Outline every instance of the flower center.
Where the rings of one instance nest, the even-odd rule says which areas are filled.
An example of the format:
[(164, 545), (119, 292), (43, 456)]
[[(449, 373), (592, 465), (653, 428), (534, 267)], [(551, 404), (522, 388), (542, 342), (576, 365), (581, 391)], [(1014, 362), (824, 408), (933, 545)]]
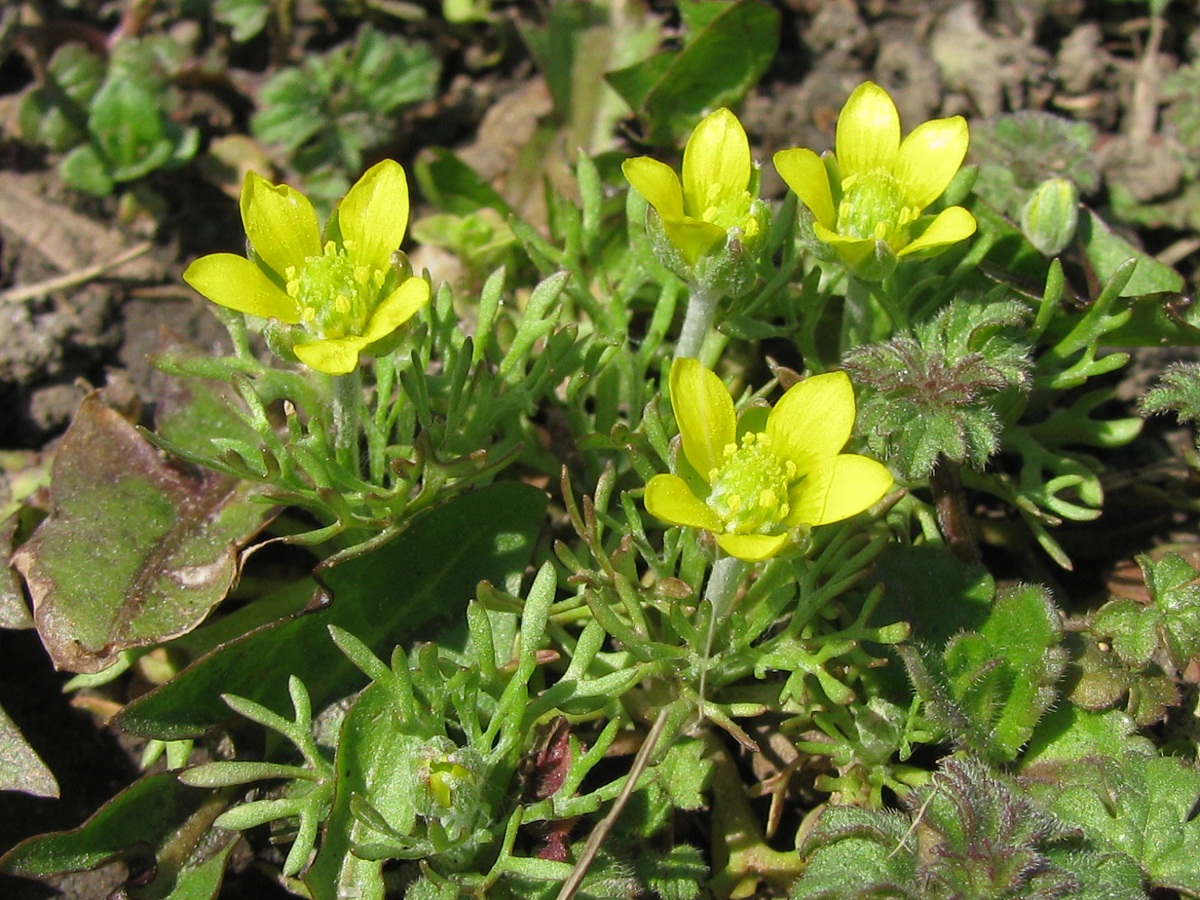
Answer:
[(330, 241), (324, 245), (322, 255), (307, 257), (301, 270), (289, 266), (285, 274), (287, 293), (297, 301), (303, 325), (320, 339), (339, 339), (349, 335), (362, 335), (387, 277), (386, 272), (350, 260), (345, 249)]
[(758, 219), (752, 214), (753, 198), (748, 190), (735, 194), (726, 192), (721, 184), (713, 184), (707, 185), (707, 191), (698, 219), (727, 229), (732, 227), (742, 229), (744, 242), (752, 242), (757, 236), (759, 229)]
[(742, 436), (741, 444), (731, 443), (724, 448), (722, 464), (710, 471), (708, 479), (712, 488), (706, 502), (717, 515), (728, 533), (771, 533), (789, 513), (788, 488), (796, 479), (796, 465), (790, 460), (781, 459), (772, 449), (770, 437), (765, 433), (748, 433)]
[(908, 227), (920, 214), (919, 208), (904, 205), (904, 193), (896, 179), (889, 173), (878, 171), (846, 177), (842, 183), (843, 195), (838, 211), (837, 231), (841, 234), (860, 239), (885, 240), (893, 250), (898, 250), (908, 242)]

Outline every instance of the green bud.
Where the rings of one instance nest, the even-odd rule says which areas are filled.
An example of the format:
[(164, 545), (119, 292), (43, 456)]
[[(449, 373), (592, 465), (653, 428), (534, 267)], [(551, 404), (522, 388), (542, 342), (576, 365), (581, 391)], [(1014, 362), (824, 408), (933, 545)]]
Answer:
[(646, 217), (646, 227), (652, 250), (661, 263), (689, 284), (724, 297), (737, 297), (747, 292), (755, 284), (759, 250), (769, 226), (769, 206), (758, 198), (751, 203), (748, 214), (742, 223), (745, 227), (729, 227), (725, 241), (714, 246), (690, 265), (668, 235), (656, 210), (648, 206)]
[(1049, 258), (1061, 253), (1073, 239), (1077, 227), (1079, 204), (1078, 191), (1072, 182), (1057, 177), (1041, 182), (1026, 202), (1021, 213), (1021, 227), (1027, 239), (1040, 252)]

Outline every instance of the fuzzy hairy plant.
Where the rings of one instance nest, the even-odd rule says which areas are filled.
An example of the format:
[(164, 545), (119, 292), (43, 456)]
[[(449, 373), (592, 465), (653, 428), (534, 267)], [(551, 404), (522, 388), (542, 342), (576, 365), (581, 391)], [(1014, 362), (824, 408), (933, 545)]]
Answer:
[(1001, 418), (994, 405), (998, 394), (1009, 389), (1024, 390), (1029, 386), (1030, 371), (1029, 348), (1010, 331), (1027, 321), (1027, 308), (1012, 300), (959, 298), (927, 321), (885, 343), (872, 344), (851, 350), (844, 359), (845, 368), (860, 382), (873, 388), (860, 409), (860, 428), (871, 450), (895, 463), (904, 477), (913, 480), (929, 477), (940, 457), (981, 470), (1000, 446)]

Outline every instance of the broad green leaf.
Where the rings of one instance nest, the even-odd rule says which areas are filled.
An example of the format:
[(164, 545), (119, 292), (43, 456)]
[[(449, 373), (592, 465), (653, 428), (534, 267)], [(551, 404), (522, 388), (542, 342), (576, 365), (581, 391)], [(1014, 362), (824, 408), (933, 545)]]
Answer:
[(21, 100), (18, 120), (22, 138), (31, 143), (44, 145), (54, 151), (63, 152), (87, 140), (86, 120), (88, 103), (104, 81), (106, 63), (100, 56), (75, 41), (58, 46), (51, 57), (45, 76), (46, 83), (27, 92)]
[(463, 495), (421, 517), (391, 541), (363, 555), (317, 572), (327, 591), (318, 592), (319, 609), (290, 620), (270, 624), (223, 645), (179, 674), (174, 680), (128, 705), (117, 718), (121, 728), (142, 735), (174, 740), (197, 735), (225, 721), (230, 714), (220, 695), (227, 692), (255, 701), (279, 712), (288, 710), (287, 679), (294, 674), (303, 680), (318, 708), (362, 685), (362, 678), (328, 638), (327, 625), (335, 625), (362, 639), (376, 655), (387, 658), (395, 645), (433, 637), (441, 627), (459, 621), (480, 580), (503, 584), (519, 577), (528, 560), (545, 508), (545, 494), (528, 485), (507, 481)]
[(261, 32), (266, 25), (270, 15), (271, 7), (269, 0), (215, 0), (212, 5), (212, 12), (217, 21), (230, 27), (232, 39), (236, 42), (245, 42)]
[(1088, 258), (1100, 283), (1105, 283), (1124, 262), (1132, 258), (1137, 260), (1137, 265), (1134, 273), (1122, 290), (1122, 296), (1135, 296), (1167, 291), (1177, 292), (1184, 288), (1183, 277), (1174, 269), (1159, 262), (1114, 233), (1103, 220), (1090, 210), (1083, 208), (1081, 212), (1079, 231)]
[(803, 874), (793, 885), (792, 900), (832, 900), (851, 896), (917, 898), (915, 854), (904, 851), (906, 834), (910, 831), (909, 821), (894, 811), (879, 811), (847, 806), (829, 806), (821, 812), (815, 827), (799, 849), (806, 862)]
[(626, 105), (605, 78), (606, 72), (639, 63), (655, 51), (660, 43), (662, 27), (659, 19), (637, 5), (616, 5), (594, 1), (553, 5), (547, 8), (544, 25), (520, 27), (520, 33), (551, 91), (557, 117), (565, 126), (565, 146), (588, 155), (612, 149), (618, 120), (629, 114)]
[(1156, 562), (1144, 554), (1136, 557), (1153, 603), (1147, 605), (1124, 599), (1116, 599), (1107, 604), (1096, 614), (1092, 630), (1098, 636), (1111, 638), (1113, 647), (1122, 659), (1132, 665), (1145, 666), (1160, 645), (1176, 667), (1182, 668), (1192, 659), (1200, 655), (1200, 585), (1196, 584), (1200, 573), (1177, 553), (1168, 553)]
[(62, 159), (59, 165), (59, 174), (63, 181), (72, 187), (97, 196), (106, 196), (112, 193), (114, 182), (104, 161), (94, 146), (89, 143), (78, 146)]
[(1193, 765), (1175, 757), (1150, 757), (1133, 751), (1118, 758), (1104, 758), (1079, 781), (1058, 793), (1052, 808), (1064, 821), (1081, 826), (1089, 838), (1107, 848), (1128, 854), (1140, 863), (1148, 880), (1157, 887), (1196, 893), (1200, 890), (1200, 819), (1192, 814), (1200, 792), (1200, 772)]
[(513, 211), (503, 197), (452, 151), (439, 148), (432, 148), (421, 153), (418, 157), (413, 170), (422, 195), (430, 202), (446, 211), (465, 216), (484, 208), (490, 208), (504, 216), (510, 215)]
[(85, 398), (58, 450), (52, 469), (51, 513), (11, 560), (29, 584), (38, 631), (57, 669), (94, 673), (108, 666), (122, 650), (155, 644), (193, 629), (226, 596), (238, 573), (238, 551), (274, 514), (269, 506), (252, 500), (248, 484), (209, 472), (192, 474), (171, 464), (129, 423), (93, 394)]
[(0, 707), (0, 790), (21, 791), (41, 797), (59, 797), (59, 787), (52, 773), (27, 742), (21, 732)]
[(210, 792), (184, 786), (173, 774), (163, 773), (144, 777), (112, 799), (82, 825), (73, 830), (37, 836), (22, 842), (0, 859), (0, 870), (7, 874), (29, 877), (43, 877), (51, 874), (88, 870), (105, 864), (140, 846), (159, 847), (176, 828), (196, 812)]
[[(34, 627), (34, 623), (25, 598), (22, 580), (12, 567), (6, 567), (0, 574), (0, 628), (9, 629), (25, 629)], [(0, 556), (10, 558), (13, 551), (19, 525), (18, 512), (0, 521)]]
[(1147, 738), (1135, 735), (1136, 726), (1130, 716), (1119, 710), (1093, 711), (1065, 702), (1048, 713), (1039, 724), (1022, 758), (1022, 772), (1029, 772), (1031, 768), (1062, 761), (1072, 761), (1102, 757), (1118, 757), (1135, 747), (1147, 751), (1152, 747)]
[(695, 7), (693, 21), (702, 26), (677, 53), (657, 54), (643, 62), (607, 75), (610, 82), (646, 124), (645, 142), (660, 146), (669, 144), (688, 131), (707, 112), (718, 107), (736, 105), (757, 82), (774, 58), (779, 42), (780, 15), (777, 9), (758, 0), (740, 0), (726, 4), (693, 1), (686, 5)]

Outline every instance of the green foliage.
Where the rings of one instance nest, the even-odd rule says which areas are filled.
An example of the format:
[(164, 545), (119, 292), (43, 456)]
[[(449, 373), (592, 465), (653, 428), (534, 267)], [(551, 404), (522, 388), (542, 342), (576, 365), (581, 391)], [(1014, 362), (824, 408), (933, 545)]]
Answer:
[(260, 108), (251, 121), (252, 133), (262, 141), (279, 146), (287, 153), (291, 166), (305, 176), (309, 192), (329, 203), (346, 192), (350, 183), (347, 174), (362, 170), (364, 153), (384, 143), (394, 133), (397, 111), (432, 97), (440, 67), (427, 45), (384, 34), (369, 24), (362, 25), (353, 44), (337, 46), (325, 53), (308, 55), (301, 66), (282, 69), (261, 89)]
[(215, 0), (212, 4), (212, 14), (217, 21), (231, 29), (231, 35), (234, 41), (239, 42), (248, 41), (263, 31), (271, 15), (272, 5), (271, 0)]
[(534, 534), (544, 511), (544, 498), (529, 486), (505, 482), (444, 504), (403, 531), (343, 559), (326, 561), (319, 573), (321, 587), (312, 597), (320, 610), (305, 616), (277, 619), (245, 633), (235, 631), (179, 676), (123, 708), (120, 723), (129, 731), (163, 739), (176, 739), (200, 734), (226, 720), (221, 694), (232, 693), (277, 711), (286, 703), (288, 677), (302, 677), (315, 703), (322, 707), (361, 683), (345, 659), (330, 646), (325, 634), (329, 625), (365, 635), (372, 652), (384, 652), (399, 641), (434, 636), (439, 628), (458, 620), (477, 583), (483, 578), (502, 585), (515, 579), (529, 558)]
[(52, 56), (47, 67), (45, 84), (27, 91), (22, 98), (18, 111), (18, 121), (22, 139), (57, 152), (67, 151), (88, 140), (87, 121), (89, 104), (105, 79), (105, 62), (101, 57), (79, 44), (69, 43), (60, 47)]
[[(4, 857), (4, 871), (37, 877), (123, 858), (157, 875), (128, 895), (214, 898), (235, 843), (299, 896), (555, 898), (570, 878), (583, 898), (703, 896), (1137, 898), (1151, 888), (1199, 894), (1190, 675), (1200, 649), (1200, 573), (1180, 557), (1139, 558), (1151, 600), (1091, 603), (1089, 573), (1046, 589), (1043, 555), (1069, 568), (1057, 527), (1070, 520), (1084, 541), (1124, 515), (1109, 497), (1163, 454), (1113, 386), (1133, 346), (1200, 346), (1200, 311), (1181, 294), (1186, 280), (1077, 201), (1100, 188), (1092, 127), (1037, 113), (970, 123), (979, 169), (960, 170), (930, 213), (961, 204), (978, 230), (941, 254), (905, 257), (869, 285), (823, 243), (797, 196), (761, 203), (756, 253), (736, 243), (723, 278), (691, 266), (674, 274), (654, 255), (655, 221), (618, 173), (632, 134), (659, 148), (675, 146), (704, 111), (741, 102), (775, 58), (782, 14), (764, 0), (681, 0), (675, 8), (581, 1), (538, 10), (445, 0), (441, 19), (410, 4), (356, 4), (371, 22), (327, 20), (352, 41), (311, 53), (309, 12), (259, 0), (185, 6), (215, 25), (222, 46), (188, 48), (165, 38), (117, 38), (109, 61), (69, 44), (58, 49), (18, 112), (23, 138), (65, 155), (63, 175), (100, 193), (189, 159), (198, 139), (184, 121), (228, 129), (243, 121), (327, 205), (369, 159), (396, 147), (418, 155), (413, 174), (432, 213), (412, 224), (409, 240), (440, 255), (392, 256), (401, 271), (454, 257), (430, 302), (346, 377), (304, 369), (286, 345), (287, 324), (220, 310), (233, 349), (221, 357), (173, 346), (153, 358), (169, 387), (153, 399), (154, 426), (139, 431), (91, 397), (57, 449), (49, 491), (20, 490), (0, 534), (17, 568), (0, 590), (2, 624), (36, 628), (54, 663), (77, 673), (67, 687), (123, 697), (132, 677), (152, 684), (111, 719), (182, 773), (144, 777), (76, 830), (33, 838)], [(754, 563), (724, 556), (706, 527), (660, 523), (645, 510), (646, 483), (685, 464), (668, 371), (681, 346), (726, 383), (743, 427), (768, 428), (767, 397), (811, 374), (843, 368), (855, 376), (859, 410), (806, 409), (805, 429), (829, 428), (838, 467), (881, 455), (903, 481), (871, 510), (817, 527), (795, 521), (779, 554)], [(541, 73), (550, 94), (510, 109), (530, 135), (498, 180), (450, 150), (411, 145), (402, 128), (436, 108), (446, 135), (471, 108), (458, 75)], [(1141, 410), (1200, 422), (1200, 366), (1176, 365), (1143, 400)], [(271, 76), (219, 81), (243, 102), (222, 120), (208, 95), (231, 38), (251, 57), (269, 44)], [(0, 713), (0, 756), (17, 763), (1, 787), (52, 793), (52, 778)], [(1190, 147), (1192, 71), (1169, 81), (1163, 123)], [(697, 342), (676, 340), (701, 299), (711, 313)], [(436, 51), (454, 61), (456, 85), (434, 105), (440, 71)], [(821, 486), (826, 469), (813, 468), (790, 505)], [(701, 201), (679, 219), (690, 226), (711, 212)], [(287, 856), (258, 852), (268, 836)]]
[(1022, 586), (999, 591), (987, 617), (977, 629), (956, 634), (942, 651), (907, 649), (902, 653), (918, 696), (925, 702), (925, 715), (968, 751), (996, 763), (1012, 761), (1031, 736), (1037, 722), (1058, 697), (1054, 687), (1066, 663), (1066, 651), (1059, 646), (1061, 631), (1058, 614), (1047, 592), (1038, 586)]
[(1016, 302), (994, 299), (983, 302), (966, 298), (954, 301), (928, 321), (886, 343), (853, 348), (844, 358), (844, 366), (860, 381), (874, 389), (861, 406), (861, 427), (873, 452), (893, 461), (907, 480), (927, 478), (941, 457), (981, 469), (999, 448), (1002, 422), (994, 407), (1002, 391), (1028, 389), (1030, 373), (1029, 348), (1017, 339), (1017, 329), (1026, 319), (1026, 309)]
[(256, 702), (228, 694), (222, 698), (235, 712), (287, 738), (303, 757), (304, 767), (266, 763), (226, 761), (204, 764), (180, 774), (180, 781), (188, 786), (213, 788), (244, 784), (265, 780), (287, 779), (292, 782), (281, 796), (247, 802), (224, 812), (213, 823), (216, 827), (231, 830), (243, 830), (274, 821), (296, 819), (298, 828), (282, 869), (284, 877), (295, 876), (306, 863), (315, 844), (320, 824), (328, 815), (333, 793), (333, 769), (314, 739), (311, 701), (301, 680), (292, 675), (288, 682), (288, 690), (293, 706), (294, 720), (289, 722)]
[(1066, 823), (1079, 826), (1098, 847), (1130, 856), (1141, 868), (1147, 881), (1156, 887), (1194, 893), (1200, 881), (1200, 864), (1195, 851), (1200, 841), (1200, 821), (1194, 815), (1195, 798), (1200, 794), (1200, 774), (1192, 764), (1178, 758), (1150, 755), (1140, 752), (1127, 752), (1122, 755), (1101, 758), (1078, 770), (1077, 776), (1055, 792), (1049, 807)]
[[(1166, 369), (1155, 384), (1147, 392), (1141, 400), (1140, 409), (1144, 416), (1174, 412), (1181, 422), (1192, 423), (1200, 421), (1200, 363), (1174, 363)], [(1200, 451), (1200, 433), (1195, 440)]]
[(800, 851), (809, 858), (804, 872), (793, 887), (792, 898), (832, 898), (837, 897), (946, 898), (970, 896), (1005, 898), (1143, 897), (1137, 869), (1105, 856), (1071, 849), (1065, 843), (1071, 831), (1016, 787), (972, 757), (949, 759), (926, 787), (905, 798), (911, 821), (895, 812), (836, 807), (825, 809)]
[(734, 106), (757, 83), (775, 56), (779, 40), (780, 18), (778, 11), (759, 0), (735, 0), (715, 3), (704, 0), (680, 0), (678, 7), (685, 29), (683, 46), (677, 50), (666, 50), (630, 67), (607, 74), (608, 82), (618, 91), (647, 127), (643, 139), (651, 145), (664, 145), (680, 139), (705, 112), (723, 106)]
[(1151, 600), (1151, 604), (1140, 604), (1128, 599), (1114, 599), (1104, 606), (1094, 615), (1091, 629), (1096, 636), (1110, 638), (1113, 649), (1123, 662), (1136, 667), (1145, 667), (1160, 650), (1175, 668), (1181, 668), (1200, 655), (1200, 587), (1195, 583), (1200, 573), (1177, 553), (1167, 553), (1158, 562), (1143, 554), (1137, 557)]
[(1093, 151), (1097, 136), (1094, 128), (1085, 122), (1072, 121), (1046, 112), (1022, 111), (1001, 116), (972, 128), (971, 153), (979, 162), (979, 173), (974, 188), (980, 197), (1015, 220), (1032, 191), (1048, 179), (1062, 178), (1072, 182), (1081, 194), (1088, 195), (1099, 187), (1100, 177), (1099, 165)]
[(65, 45), (52, 57), (45, 84), (29, 91), (21, 102), (20, 119), (24, 139), (43, 143), (57, 151), (69, 151), (58, 168), (62, 179), (72, 187), (100, 196), (111, 194), (116, 185), (139, 179), (156, 170), (176, 168), (191, 159), (199, 147), (199, 131), (182, 127), (171, 117), (177, 100), (170, 84), (182, 63), (183, 49), (167, 36), (119, 40), (110, 51), (107, 63), (77, 45)]

